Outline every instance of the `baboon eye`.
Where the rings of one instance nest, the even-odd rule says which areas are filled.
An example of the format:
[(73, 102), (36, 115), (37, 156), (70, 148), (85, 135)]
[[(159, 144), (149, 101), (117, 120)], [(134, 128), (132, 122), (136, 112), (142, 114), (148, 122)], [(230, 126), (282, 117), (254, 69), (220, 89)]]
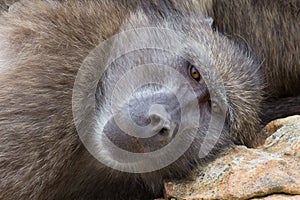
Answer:
[(191, 77), (195, 80), (199, 82), (201, 80), (201, 76), (199, 72), (195, 67), (196, 66), (190, 65), (189, 69)]

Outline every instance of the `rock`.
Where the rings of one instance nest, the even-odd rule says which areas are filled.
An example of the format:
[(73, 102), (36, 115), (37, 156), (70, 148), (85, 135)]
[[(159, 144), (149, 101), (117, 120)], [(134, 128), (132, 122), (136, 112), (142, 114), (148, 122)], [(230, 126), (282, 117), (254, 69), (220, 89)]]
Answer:
[(214, 199), (248, 199), (252, 198), (272, 200), (273, 199), (300, 199), (300, 116), (294, 116), (284, 119), (280, 119), (270, 123), (265, 129), (270, 136), (266, 141), (264, 145), (256, 149), (250, 149), (243, 146), (237, 146), (224, 156), (217, 159), (205, 167), (195, 170), (190, 181), (165, 182), (165, 196), (170, 199), (172, 196), (176, 199), (195, 200), (201, 199), (205, 200)]
[(298, 200), (300, 199), (299, 195), (293, 195), (277, 194), (273, 194), (275, 195), (271, 195), (266, 197), (258, 198), (254, 198), (250, 200)]
[(293, 116), (285, 118), (275, 120), (271, 122), (267, 125), (266, 126), (264, 129), (264, 130), (269, 136), (276, 132), (279, 129), (285, 125), (292, 124), (299, 122), (300, 122), (300, 116), (296, 115), (294, 116)]

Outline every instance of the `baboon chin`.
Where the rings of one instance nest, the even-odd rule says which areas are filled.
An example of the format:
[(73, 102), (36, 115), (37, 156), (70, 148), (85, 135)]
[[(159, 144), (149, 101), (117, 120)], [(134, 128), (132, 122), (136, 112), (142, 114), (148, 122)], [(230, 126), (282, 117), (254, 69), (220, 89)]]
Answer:
[(151, 199), (161, 194), (162, 180), (168, 178), (181, 178), (187, 176), (195, 166), (204, 164), (218, 156), (220, 151), (234, 144), (241, 144), (251, 147), (259, 145), (264, 139), (260, 132), (260, 123), (258, 115), (263, 94), (262, 74), (254, 57), (225, 37), (212, 30), (210, 19), (206, 19), (189, 4), (180, 5), (168, 0), (162, 1), (134, 2), (99, 1), (67, 1), (63, 2), (51, 1), (22, 1), (24, 4), (16, 4), (12, 12), (4, 13), (0, 19), (0, 150), (0, 199)]

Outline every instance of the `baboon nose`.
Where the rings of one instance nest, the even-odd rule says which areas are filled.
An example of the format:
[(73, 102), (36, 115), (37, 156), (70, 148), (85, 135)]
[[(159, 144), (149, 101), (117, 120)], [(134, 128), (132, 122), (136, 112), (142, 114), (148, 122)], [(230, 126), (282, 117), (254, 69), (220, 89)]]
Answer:
[(160, 138), (162, 140), (168, 139), (172, 138), (172, 137), (174, 130), (174, 126), (171, 121), (171, 117), (170, 115), (162, 105), (156, 104), (157, 105), (152, 105), (149, 111), (149, 115), (150, 125), (152, 129), (152, 133), (156, 135), (156, 137)]

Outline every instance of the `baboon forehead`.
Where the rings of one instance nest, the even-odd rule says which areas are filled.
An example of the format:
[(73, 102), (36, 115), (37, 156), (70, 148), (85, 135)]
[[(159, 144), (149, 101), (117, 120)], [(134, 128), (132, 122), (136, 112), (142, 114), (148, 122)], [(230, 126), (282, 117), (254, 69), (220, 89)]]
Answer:
[(198, 13), (194, 12), (185, 12), (184, 9), (164, 7), (163, 8), (151, 9), (139, 6), (135, 10), (131, 10), (130, 14), (126, 17), (123, 23), (121, 30), (125, 30), (134, 28), (145, 27), (155, 27), (168, 28), (174, 30), (178, 32), (183, 32), (185, 33), (190, 32), (195, 32), (200, 29), (212, 30), (211, 29), (213, 19), (209, 17), (204, 17), (203, 13), (199, 12)]

